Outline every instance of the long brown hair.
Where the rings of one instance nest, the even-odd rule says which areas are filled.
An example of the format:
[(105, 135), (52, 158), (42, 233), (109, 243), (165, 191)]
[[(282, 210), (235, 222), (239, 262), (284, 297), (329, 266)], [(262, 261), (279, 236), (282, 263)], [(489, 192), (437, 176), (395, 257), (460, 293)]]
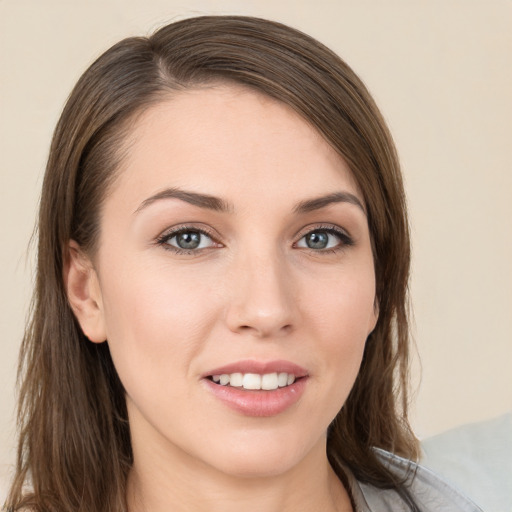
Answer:
[(215, 16), (187, 19), (162, 28), (149, 38), (127, 38), (109, 49), (84, 73), (71, 93), (55, 131), (45, 175), (39, 213), (37, 276), (30, 321), (22, 344), (19, 369), (20, 389), (18, 418), (20, 433), (16, 473), (7, 503), (7, 510), (68, 511), (125, 511), (125, 486), (132, 459), (128, 421), (123, 388), (112, 362), (107, 344), (88, 343), (70, 308), (62, 280), (68, 243), (73, 238), (87, 254), (93, 255), (98, 237), (100, 210), (123, 156), (123, 143), (137, 115), (173, 92), (211, 82), (232, 81), (255, 89), (290, 106), (317, 129), (349, 165), (365, 199), (374, 254), (379, 318), (376, 328), (368, 338), (360, 373), (346, 402), (329, 428), (327, 446), (329, 460), (342, 479), (340, 461), (351, 469), (360, 480), (382, 487), (398, 486), (373, 450), (376, 446), (414, 459), (417, 454), (417, 443), (407, 421), (408, 348), (409, 344), (407, 298), (410, 253), (407, 215), (399, 163), (385, 122), (363, 83), (339, 57), (309, 36), (278, 23), (249, 17)]

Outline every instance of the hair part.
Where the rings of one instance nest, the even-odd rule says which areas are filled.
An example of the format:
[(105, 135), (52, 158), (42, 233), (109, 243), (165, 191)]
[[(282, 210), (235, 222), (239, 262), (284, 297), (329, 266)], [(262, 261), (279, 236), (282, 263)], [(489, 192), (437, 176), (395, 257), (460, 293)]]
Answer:
[(327, 446), (329, 460), (342, 479), (341, 461), (362, 481), (382, 487), (400, 487), (377, 457), (374, 446), (414, 459), (419, 447), (407, 421), (408, 352), (409, 348), (407, 285), (409, 276), (410, 252), (406, 205), (398, 159), (387, 126), (364, 84), (338, 56), (309, 36), (278, 23), (255, 18), (231, 16), (208, 16), (184, 20), (164, 27), (148, 38), (128, 38), (113, 46), (90, 66), (72, 91), (54, 133), (45, 175), (39, 213), (37, 274), (30, 321), (22, 343), (19, 367), (20, 389), (18, 419), (20, 434), (15, 477), (7, 503), (8, 510), (63, 511), (125, 511), (126, 481), (132, 462), (129, 427), (123, 388), (112, 362), (107, 344), (90, 343), (81, 330), (68, 303), (63, 281), (69, 241), (74, 239), (87, 254), (94, 255), (100, 235), (101, 208), (126, 153), (130, 130), (140, 113), (181, 90), (225, 81), (245, 85), (288, 105), (312, 125), (347, 162), (364, 196), (374, 253), (379, 320), (368, 340), (359, 374), (348, 399), (329, 428)]

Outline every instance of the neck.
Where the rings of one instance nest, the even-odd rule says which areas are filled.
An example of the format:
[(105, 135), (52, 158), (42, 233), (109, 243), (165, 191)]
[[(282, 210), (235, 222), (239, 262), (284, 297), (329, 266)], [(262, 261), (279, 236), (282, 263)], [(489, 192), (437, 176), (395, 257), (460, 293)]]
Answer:
[(156, 451), (152, 453), (145, 447), (145, 451), (139, 454), (134, 446), (134, 464), (129, 477), (127, 498), (129, 512), (167, 512), (172, 504), (172, 512), (188, 512), (192, 510), (200, 512), (240, 512), (308, 512), (312, 510), (321, 510), (325, 512), (347, 512), (352, 511), (348, 494), (328, 463), (325, 450), (325, 441), (323, 438), (299, 464), (282, 474), (250, 477), (227, 474), (194, 459), (189, 461), (186, 456)]

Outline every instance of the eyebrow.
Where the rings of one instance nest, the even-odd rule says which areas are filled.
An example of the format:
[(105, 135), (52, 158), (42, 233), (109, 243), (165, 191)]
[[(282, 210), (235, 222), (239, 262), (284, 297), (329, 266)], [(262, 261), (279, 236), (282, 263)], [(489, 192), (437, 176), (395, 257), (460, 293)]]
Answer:
[[(228, 212), (233, 211), (232, 206), (227, 202), (217, 197), (210, 195), (187, 191), (175, 187), (163, 190), (148, 198), (143, 201), (134, 213), (138, 213), (152, 204), (158, 201), (168, 199), (178, 199), (195, 206), (220, 212)], [(336, 192), (327, 195), (299, 202), (293, 209), (294, 213), (302, 214), (321, 209), (335, 203), (347, 203), (352, 204), (358, 207), (366, 214), (365, 208), (360, 200), (353, 194), (346, 192)]]
[(214, 196), (187, 191), (177, 188), (168, 188), (144, 200), (134, 213), (138, 213), (152, 204), (158, 201), (166, 199), (178, 199), (193, 205), (203, 208), (221, 212), (227, 212), (232, 210), (230, 204), (223, 200)]
[(356, 195), (346, 192), (336, 192), (331, 194), (299, 202), (294, 209), (294, 213), (306, 213), (320, 209), (335, 203), (347, 203), (352, 204), (360, 208), (366, 216), (366, 211), (362, 203)]

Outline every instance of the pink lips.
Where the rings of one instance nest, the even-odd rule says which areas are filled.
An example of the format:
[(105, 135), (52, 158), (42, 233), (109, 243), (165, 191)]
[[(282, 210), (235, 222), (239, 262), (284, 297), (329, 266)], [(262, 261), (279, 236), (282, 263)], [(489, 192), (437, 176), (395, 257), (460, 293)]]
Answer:
[[(230, 408), (246, 416), (261, 417), (267, 417), (276, 415), (285, 411), (299, 400), (305, 389), (307, 381), (308, 373), (304, 368), (288, 361), (280, 361), (262, 362), (247, 360), (225, 365), (214, 369), (202, 375), (202, 381), (206, 387), (213, 395)], [(214, 383), (209, 377), (216, 375), (236, 373), (250, 373), (265, 374), (283, 372), (295, 375), (297, 380), (291, 385), (273, 390), (246, 390), (228, 386), (224, 386)]]

